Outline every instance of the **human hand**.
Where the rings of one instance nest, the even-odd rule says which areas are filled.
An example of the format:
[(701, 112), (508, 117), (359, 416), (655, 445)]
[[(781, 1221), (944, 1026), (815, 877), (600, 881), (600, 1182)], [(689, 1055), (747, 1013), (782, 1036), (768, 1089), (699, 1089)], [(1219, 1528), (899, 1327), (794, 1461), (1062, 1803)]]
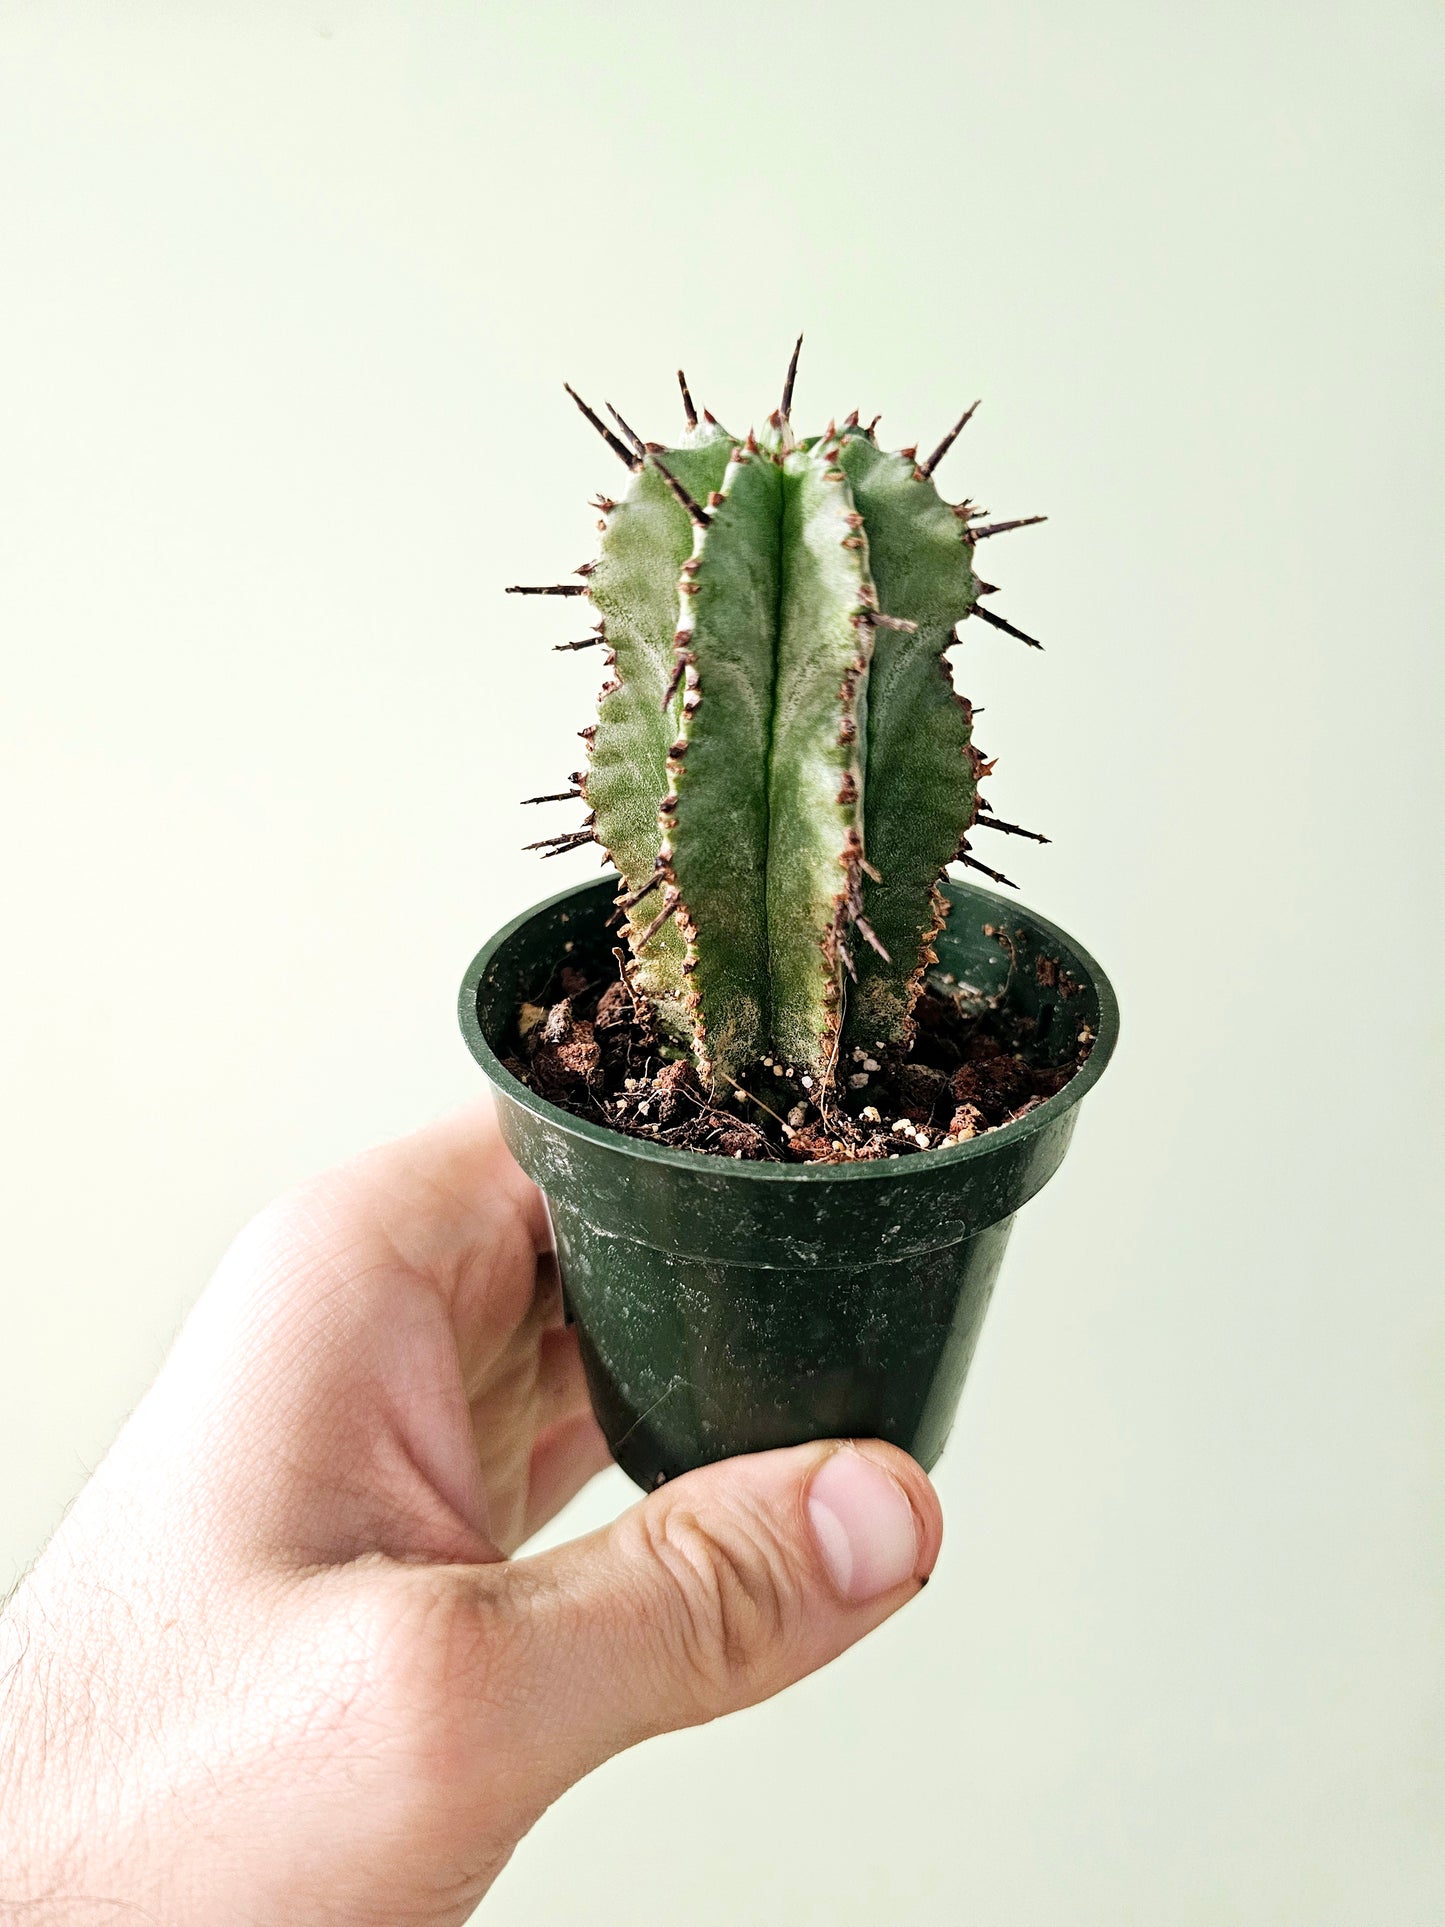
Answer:
[(0, 1622), (0, 1918), (58, 1922), (443, 1923), (464, 1921), (530, 1825), (578, 1777), (635, 1741), (759, 1702), (834, 1657), (912, 1597), (935, 1564), (941, 1529), (933, 1488), (913, 1461), (889, 1446), (812, 1444), (717, 1464), (662, 1487), (598, 1533), (530, 1558), (508, 1557), (607, 1461), (561, 1304), (541, 1198), (509, 1159), (489, 1112), (474, 1111), (372, 1152), (270, 1206), (238, 1239), (190, 1317), (161, 1373)]

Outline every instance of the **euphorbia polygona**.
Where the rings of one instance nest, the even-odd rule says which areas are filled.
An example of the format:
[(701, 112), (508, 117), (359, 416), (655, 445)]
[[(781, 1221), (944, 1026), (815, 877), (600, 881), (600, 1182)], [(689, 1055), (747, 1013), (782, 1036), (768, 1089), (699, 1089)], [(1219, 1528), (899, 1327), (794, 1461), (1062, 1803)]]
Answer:
[(973, 571), (976, 541), (1043, 517), (980, 526), (981, 510), (942, 499), (932, 477), (972, 408), (924, 461), (912, 447), (886, 453), (853, 413), (818, 436), (797, 439), (790, 420), (796, 348), (781, 402), (764, 432), (738, 440), (705, 412), (700, 420), (680, 374), (689, 432), (676, 447), (642, 441), (613, 409), (616, 434), (569, 387), (567, 391), (633, 475), (624, 499), (598, 498), (601, 556), (577, 571), (583, 581), (509, 592), (589, 596), (601, 618), (592, 637), (563, 647), (605, 646), (610, 672), (586, 740), (589, 763), (563, 795), (586, 799), (586, 827), (533, 845), (550, 853), (595, 840), (620, 872), (631, 987), (645, 996), (664, 1035), (689, 1051), (705, 1083), (729, 1082), (767, 1056), (807, 1073), (825, 1091), (844, 1045), (904, 1043), (945, 906), (936, 884), (950, 860), (996, 873), (968, 852), (974, 826), (1032, 835), (996, 818), (977, 790), (990, 765), (972, 743), (972, 707), (954, 691), (947, 654), (960, 621), (972, 614), (1033, 643), (978, 601), (990, 589)]

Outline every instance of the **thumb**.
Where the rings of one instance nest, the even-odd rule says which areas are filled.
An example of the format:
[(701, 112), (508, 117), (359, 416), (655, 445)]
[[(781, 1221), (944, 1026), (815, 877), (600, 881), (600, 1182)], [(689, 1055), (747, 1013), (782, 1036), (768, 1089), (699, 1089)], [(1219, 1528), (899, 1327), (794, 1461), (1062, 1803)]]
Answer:
[(920, 1591), (938, 1556), (942, 1523), (936, 1496), (924, 1472), (905, 1453), (885, 1444), (821, 1442), (727, 1461), (696, 1471), (658, 1490), (605, 1529), (560, 1548), (494, 1571), (528, 1636), (513, 1646), (505, 1702), (544, 1803), (613, 1753), (644, 1738), (758, 1703), (841, 1653)]

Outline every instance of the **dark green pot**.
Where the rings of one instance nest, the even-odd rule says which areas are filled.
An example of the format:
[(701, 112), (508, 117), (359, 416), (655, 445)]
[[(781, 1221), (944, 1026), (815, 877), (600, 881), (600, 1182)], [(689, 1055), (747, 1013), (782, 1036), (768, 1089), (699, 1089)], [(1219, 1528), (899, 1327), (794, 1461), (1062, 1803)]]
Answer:
[[(579, 1332), (594, 1408), (618, 1463), (643, 1488), (711, 1460), (824, 1436), (883, 1437), (931, 1468), (945, 1445), (1015, 1213), (1054, 1175), (1069, 1144), (1079, 1102), (1100, 1076), (1117, 1041), (1117, 1001), (1100, 968), (1063, 931), (991, 892), (949, 881), (952, 912), (937, 945), (941, 970), (989, 992), (1008, 986), (1008, 1003), (1034, 1018), (1042, 1048), (1063, 1055), (1086, 1023), (1097, 1038), (1086, 1064), (1065, 1088), (1023, 1119), (957, 1147), (838, 1167), (754, 1163), (659, 1147), (569, 1114), (536, 1095), (501, 1066), (519, 1001), (536, 998), (563, 960), (608, 959), (615, 879), (607, 877), (565, 891), (508, 924), (476, 956), (462, 983), (459, 1018), (468, 1045), (495, 1087), (501, 1128), (512, 1153), (548, 1198), (566, 1297)], [(1080, 986), (1068, 998), (1038, 982), (1039, 958), (1053, 958)], [(1009, 931), (1015, 957), (986, 933), (985, 924)]]

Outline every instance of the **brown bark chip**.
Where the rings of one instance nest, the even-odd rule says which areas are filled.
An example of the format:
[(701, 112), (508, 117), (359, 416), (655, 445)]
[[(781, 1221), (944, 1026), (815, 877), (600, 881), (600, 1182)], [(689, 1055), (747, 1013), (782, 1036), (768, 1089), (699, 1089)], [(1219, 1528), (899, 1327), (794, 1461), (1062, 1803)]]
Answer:
[(594, 1020), (594, 1030), (599, 1033), (616, 1029), (632, 1020), (632, 998), (625, 985), (619, 980), (608, 985), (599, 999)]
[(696, 1111), (702, 1103), (701, 1093), (696, 1084), (690, 1063), (679, 1060), (665, 1065), (655, 1074), (652, 1086), (657, 1095), (656, 1112), (659, 1124), (671, 1124), (681, 1116)]
[(958, 1106), (949, 1123), (949, 1134), (963, 1141), (971, 1140), (987, 1131), (990, 1127), (986, 1116), (976, 1105), (969, 1103)]
[(548, 1009), (541, 1027), (542, 1041), (547, 1045), (558, 1046), (566, 1044), (573, 1034), (574, 1024), (570, 997), (564, 997)]

